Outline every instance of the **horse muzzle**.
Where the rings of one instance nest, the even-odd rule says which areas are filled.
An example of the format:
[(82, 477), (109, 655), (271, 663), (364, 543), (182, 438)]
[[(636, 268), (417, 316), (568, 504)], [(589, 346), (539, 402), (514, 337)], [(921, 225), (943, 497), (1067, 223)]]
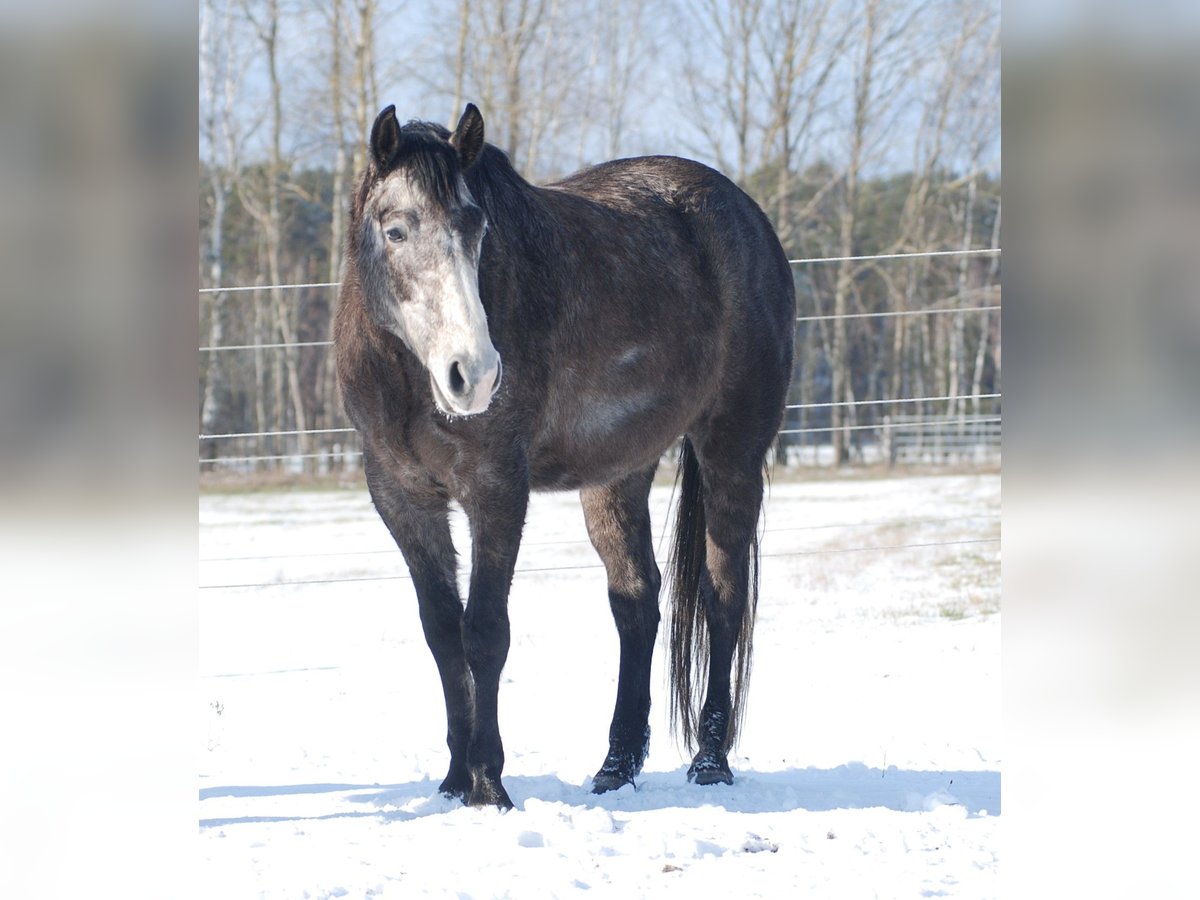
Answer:
[(493, 350), (480, 360), (464, 356), (456, 357), (435, 369), (431, 367), (431, 384), (435, 402), (442, 412), (451, 417), (465, 417), (479, 414), (486, 411), (502, 380), (502, 364), (499, 355)]

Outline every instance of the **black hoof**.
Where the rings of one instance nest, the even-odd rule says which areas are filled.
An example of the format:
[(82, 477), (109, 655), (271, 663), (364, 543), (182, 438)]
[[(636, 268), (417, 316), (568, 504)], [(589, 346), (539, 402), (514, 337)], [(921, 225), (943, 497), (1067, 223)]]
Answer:
[(698, 754), (689, 768), (687, 775), (688, 781), (701, 785), (708, 785), (721, 783), (730, 785), (734, 782), (733, 775), (723, 754), (707, 751), (703, 751)]
[(592, 793), (600, 794), (619, 789), (626, 785), (635, 784), (633, 777), (616, 772), (602, 770), (593, 777)]
[(474, 807), (480, 807), (495, 806), (504, 812), (515, 807), (499, 780), (485, 778), (477, 778), (466, 800), (467, 805)]
[(725, 784), (732, 785), (734, 780), (732, 773), (729, 769), (720, 770), (716, 769), (705, 769), (693, 770), (689, 769), (689, 780), (699, 785)]
[(598, 794), (618, 789), (628, 784), (636, 785), (634, 779), (641, 771), (648, 752), (650, 731), (647, 725), (640, 744), (631, 750), (611, 748), (603, 764), (593, 780), (593, 793)]
[(472, 782), (468, 772), (456, 772), (453, 767), (450, 772), (439, 786), (439, 792), (445, 796), (466, 803), (472, 791)]

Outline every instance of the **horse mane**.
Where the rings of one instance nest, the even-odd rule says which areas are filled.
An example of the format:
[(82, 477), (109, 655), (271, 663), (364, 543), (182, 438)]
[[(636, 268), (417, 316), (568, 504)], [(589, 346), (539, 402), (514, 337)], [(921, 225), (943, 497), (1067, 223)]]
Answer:
[(460, 168), (456, 152), (448, 142), (451, 133), (443, 126), (430, 122), (411, 120), (401, 128), (398, 151), (386, 169), (381, 171), (377, 163), (371, 160), (362, 173), (352, 205), (351, 218), (354, 223), (360, 222), (367, 195), (376, 181), (398, 168), (405, 167), (421, 191), (428, 195), (454, 201), (459, 200), (458, 179)]
[(475, 160), (464, 172), (453, 146), (448, 143), (452, 132), (440, 124), (425, 121), (411, 120), (402, 127), (400, 150), (388, 171), (405, 165), (419, 187), (425, 192), (435, 197), (459, 200), (457, 175), (462, 174), (476, 200), (490, 217), (500, 217), (506, 209), (516, 213), (517, 201), (528, 195), (532, 186), (513, 167), (507, 153), (488, 142)]
[(388, 171), (404, 166), (421, 191), (431, 196), (453, 200), (459, 199), (458, 183), (459, 165), (456, 152), (447, 141), (450, 135), (448, 129), (434, 123), (412, 120), (400, 130), (400, 148)]

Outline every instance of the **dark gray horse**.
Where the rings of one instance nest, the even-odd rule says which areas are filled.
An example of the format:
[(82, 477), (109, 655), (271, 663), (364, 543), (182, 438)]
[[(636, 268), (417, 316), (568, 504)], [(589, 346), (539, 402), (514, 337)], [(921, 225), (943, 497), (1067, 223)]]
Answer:
[[(500, 150), (485, 143), (483, 117), (469, 104), (453, 134), (433, 123), (398, 124), (393, 106), (380, 113), (370, 136), (370, 160), (355, 189), (334, 343), (344, 406), (363, 439), (366, 478), (375, 506), (401, 549), (414, 581), (424, 633), (440, 672), (447, 712), (450, 767), (440, 789), (473, 805), (512, 806), (501, 780), (504, 758), (497, 718), (498, 686), (510, 643), (507, 601), (531, 490), (579, 489), (590, 539), (607, 569), (609, 599), (620, 640), (619, 680), (607, 755), (593, 782), (598, 793), (633, 782), (648, 752), (651, 660), (659, 622), (660, 573), (653, 552), (647, 497), (659, 458), (682, 436), (681, 481), (671, 571), (673, 599), (670, 643), (673, 723), (696, 754), (687, 777), (701, 784), (733, 782), (728, 763), (747, 684), (757, 590), (757, 525), (763, 493), (764, 460), (779, 426), (791, 368), (795, 295), (789, 265), (767, 219), (751, 199), (721, 174), (685, 158), (651, 157), (608, 162), (542, 188), (523, 181)], [(463, 610), (447, 513), (453, 499), (469, 518), (472, 541), (469, 594)]]

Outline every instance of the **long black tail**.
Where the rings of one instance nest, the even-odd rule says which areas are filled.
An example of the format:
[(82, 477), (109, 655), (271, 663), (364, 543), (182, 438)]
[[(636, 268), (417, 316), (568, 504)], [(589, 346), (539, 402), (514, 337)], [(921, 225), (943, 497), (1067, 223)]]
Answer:
[[(669, 568), (671, 585), (670, 642), (671, 728), (691, 753), (697, 745), (700, 716), (709, 669), (709, 645), (703, 595), (714, 595), (706, 573), (706, 528), (702, 478), (695, 452), (687, 436), (682, 442), (679, 465), (680, 488)], [(758, 589), (759, 548), (756, 528), (749, 547), (748, 598), (739, 628), (732, 673), (732, 712), (723, 749), (727, 751), (733, 746), (741, 726), (749, 680)]]

